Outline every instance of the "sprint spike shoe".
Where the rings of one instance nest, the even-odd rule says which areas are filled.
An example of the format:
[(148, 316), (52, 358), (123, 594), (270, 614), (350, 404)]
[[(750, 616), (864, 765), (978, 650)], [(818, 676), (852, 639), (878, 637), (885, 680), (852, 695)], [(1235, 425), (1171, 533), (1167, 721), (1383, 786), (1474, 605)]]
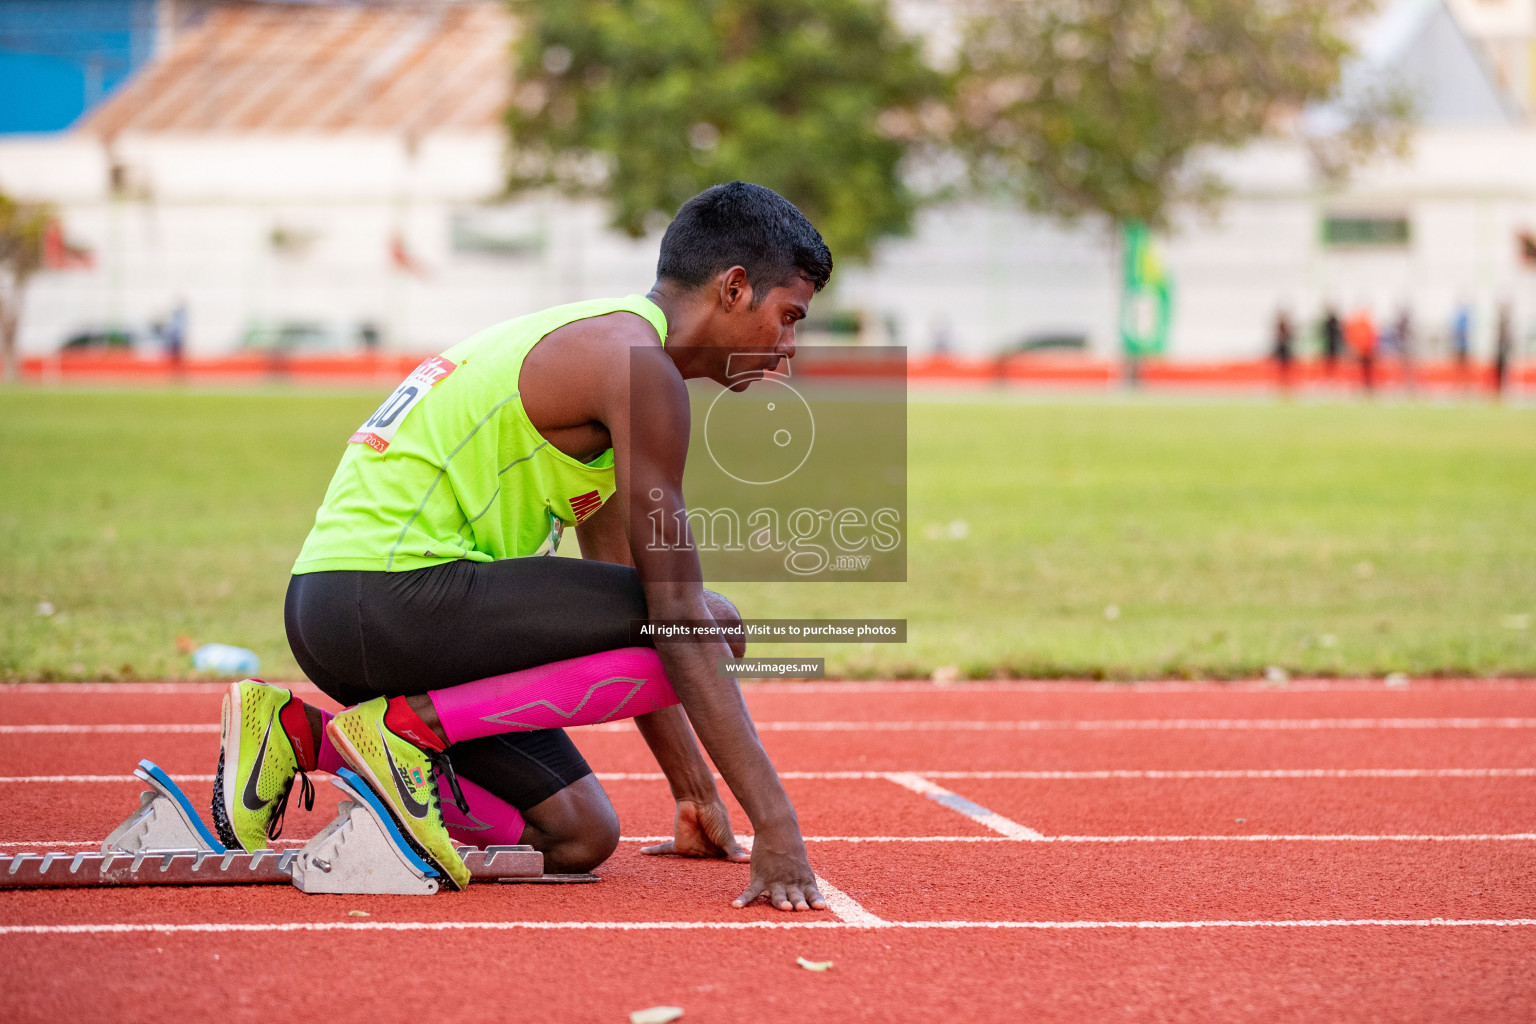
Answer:
[(232, 683), (222, 705), (220, 757), (214, 783), (211, 813), (220, 839), (228, 848), (252, 851), (264, 848), (280, 835), (288, 799), (296, 774), (302, 778), (301, 801), (307, 810), (313, 807), (314, 792), (285, 724), (309, 728), (303, 716), (303, 704), (288, 691), (253, 679)]
[(471, 876), (444, 824), (434, 771), (452, 776), (443, 756), (429, 753), (391, 730), (384, 719), (390, 698), (380, 696), (337, 714), (327, 725), (327, 733), (338, 753), (372, 788), (392, 814), (407, 841), (419, 855), (435, 866), (455, 889), (466, 889)]

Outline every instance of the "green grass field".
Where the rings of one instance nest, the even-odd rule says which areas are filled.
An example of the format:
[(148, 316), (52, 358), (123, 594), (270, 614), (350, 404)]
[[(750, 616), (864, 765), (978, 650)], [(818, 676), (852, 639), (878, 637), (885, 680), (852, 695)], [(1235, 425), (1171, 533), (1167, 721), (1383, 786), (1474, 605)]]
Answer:
[[(907, 645), (832, 645), (820, 648), (758, 647), (755, 654), (825, 654), (830, 676), (920, 676), (953, 665), (965, 676), (1249, 677), (1274, 664), (1295, 673), (1536, 674), (1536, 410), (1465, 406), (1171, 404), (1164, 401), (914, 402), (910, 411), (910, 559), (908, 584), (775, 584), (722, 586), (749, 617), (906, 617), (910, 622)], [(185, 678), (192, 673), (177, 636), (252, 647), (269, 679), (299, 676), (283, 638), (281, 605), (290, 567), (349, 433), (376, 404), (380, 394), (41, 391), (7, 390), (0, 395), (0, 672), (7, 679)]]

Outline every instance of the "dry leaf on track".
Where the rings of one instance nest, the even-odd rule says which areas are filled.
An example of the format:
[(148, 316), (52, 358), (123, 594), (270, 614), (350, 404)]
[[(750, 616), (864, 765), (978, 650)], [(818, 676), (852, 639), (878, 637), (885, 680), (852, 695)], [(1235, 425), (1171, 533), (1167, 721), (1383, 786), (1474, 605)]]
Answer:
[(634, 1011), (630, 1013), (631, 1024), (667, 1024), (682, 1017), (684, 1012), (682, 1008), (671, 1006), (655, 1006), (646, 1009)]

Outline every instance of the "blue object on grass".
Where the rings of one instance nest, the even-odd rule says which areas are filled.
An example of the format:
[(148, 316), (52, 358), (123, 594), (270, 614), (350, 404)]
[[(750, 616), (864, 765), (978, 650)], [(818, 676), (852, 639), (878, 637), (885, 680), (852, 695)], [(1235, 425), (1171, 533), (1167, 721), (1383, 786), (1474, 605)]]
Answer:
[(200, 647), (192, 653), (193, 665), (196, 670), (216, 673), (222, 675), (233, 675), (254, 676), (259, 670), (259, 658), (254, 652), (247, 649), (219, 643), (210, 643)]

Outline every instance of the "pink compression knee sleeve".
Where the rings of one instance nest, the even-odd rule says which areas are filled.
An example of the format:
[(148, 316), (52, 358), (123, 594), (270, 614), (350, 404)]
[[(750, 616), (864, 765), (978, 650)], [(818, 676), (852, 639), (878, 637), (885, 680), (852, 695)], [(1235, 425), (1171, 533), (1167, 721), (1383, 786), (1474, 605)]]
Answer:
[(437, 779), (440, 804), (449, 835), (456, 844), (483, 848), (494, 845), (515, 845), (520, 843), (526, 822), (518, 809), (469, 779), (461, 776), (458, 780), (470, 809), (468, 815), (459, 810), (444, 779)]
[(632, 647), (593, 654), (428, 692), (449, 744), (502, 733), (586, 725), (636, 716), (679, 703), (654, 648)]

